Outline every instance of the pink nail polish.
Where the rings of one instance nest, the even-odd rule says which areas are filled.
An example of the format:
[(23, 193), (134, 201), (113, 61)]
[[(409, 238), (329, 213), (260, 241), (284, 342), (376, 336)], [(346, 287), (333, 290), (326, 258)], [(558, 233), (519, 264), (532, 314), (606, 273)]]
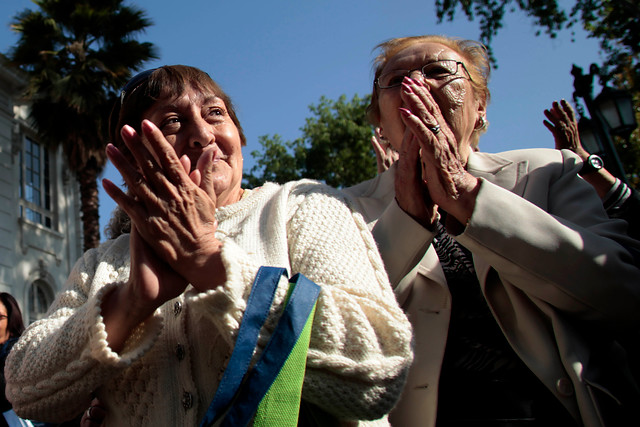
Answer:
[(146, 119), (144, 120), (143, 120), (141, 125), (143, 129), (149, 131), (153, 130), (154, 126), (152, 122)]
[(121, 135), (123, 138), (127, 138), (127, 137), (131, 138), (135, 133), (135, 130), (129, 125), (124, 125), (121, 130)]

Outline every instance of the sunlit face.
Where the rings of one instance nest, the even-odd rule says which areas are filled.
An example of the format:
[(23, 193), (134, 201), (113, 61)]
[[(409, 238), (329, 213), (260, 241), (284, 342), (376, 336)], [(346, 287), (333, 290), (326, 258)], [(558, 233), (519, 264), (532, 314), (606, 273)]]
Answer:
[(8, 317), (8, 313), (5, 305), (0, 300), (0, 343), (3, 343), (9, 339)]
[[(421, 79), (426, 83), (446, 122), (454, 134), (462, 153), (467, 151), (470, 144), (470, 139), (480, 114), (484, 114), (485, 103), (476, 99), (467, 74), (463, 67), (459, 66), (456, 74), (443, 79), (424, 79), (420, 71), (425, 64), (435, 61), (446, 60), (465, 61), (457, 52), (441, 44), (427, 41), (414, 44), (401, 51), (389, 60), (381, 72), (381, 76), (394, 70), (417, 70), (411, 73), (411, 77), (416, 80)], [(404, 106), (401, 97), (402, 88), (402, 86), (378, 90), (379, 94), (380, 127), (384, 136), (396, 150), (400, 149), (405, 129), (399, 109)]]
[(237, 201), (240, 197), (243, 161), (241, 150), (241, 141), (238, 130), (228, 113), (227, 107), (222, 99), (212, 94), (208, 94), (189, 88), (180, 96), (173, 99), (160, 100), (143, 114), (143, 118), (151, 121), (160, 129), (179, 157), (185, 155), (190, 158), (192, 171), (197, 167), (198, 159), (208, 150), (213, 150), (213, 179), (214, 191), (218, 199), (217, 204), (221, 206)]

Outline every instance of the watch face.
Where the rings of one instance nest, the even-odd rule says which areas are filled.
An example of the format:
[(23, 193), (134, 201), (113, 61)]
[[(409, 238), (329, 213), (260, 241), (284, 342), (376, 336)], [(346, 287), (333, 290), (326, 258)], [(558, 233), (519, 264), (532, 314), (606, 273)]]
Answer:
[(604, 167), (604, 163), (602, 159), (598, 155), (592, 154), (585, 160), (581, 169), (578, 173), (582, 176), (592, 173), (596, 172)]
[(594, 155), (590, 155), (592, 156), (589, 156), (588, 161), (591, 166), (596, 169), (600, 169), (604, 166), (603, 163), (602, 159), (598, 156)]

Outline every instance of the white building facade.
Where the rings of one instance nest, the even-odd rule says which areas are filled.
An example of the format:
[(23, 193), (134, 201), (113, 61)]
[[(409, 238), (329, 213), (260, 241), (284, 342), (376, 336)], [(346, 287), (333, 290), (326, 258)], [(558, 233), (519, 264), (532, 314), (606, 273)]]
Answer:
[(27, 122), (28, 107), (19, 101), (24, 84), (23, 78), (14, 71), (3, 65), (0, 57), (0, 292), (7, 292), (13, 295), (19, 303), (26, 325), (44, 316), (56, 293), (61, 290), (76, 260), (80, 257), (82, 249), (82, 231), (80, 217), (80, 199), (78, 185), (74, 175), (68, 168), (60, 150), (50, 150), (39, 143), (37, 135)]

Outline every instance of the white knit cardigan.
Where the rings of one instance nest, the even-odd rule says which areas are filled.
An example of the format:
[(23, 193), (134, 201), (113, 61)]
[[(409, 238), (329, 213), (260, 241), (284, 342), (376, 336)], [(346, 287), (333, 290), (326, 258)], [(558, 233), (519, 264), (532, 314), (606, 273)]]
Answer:
[[(62, 293), (58, 295), (46, 318), (30, 325), (14, 348), (6, 364), (7, 394), (16, 412), (26, 418), (55, 422), (74, 416), (87, 408), (93, 391), (107, 408), (107, 425), (197, 426), (215, 392), (229, 358), (254, 276), (261, 265), (286, 267), (290, 274), (302, 273), (322, 287), (314, 320), (302, 397), (343, 419), (377, 419), (390, 411), (400, 394), (411, 359), (411, 326), (397, 304), (375, 244), (361, 216), (350, 211), (339, 192), (312, 181), (299, 181), (282, 186), (267, 184), (236, 203), (219, 209), (216, 214), (219, 224), (216, 236), (224, 242), (222, 253), (227, 282), (215, 290), (200, 294), (190, 286), (183, 294), (163, 305), (133, 333), (120, 353), (112, 352), (108, 346), (100, 307), (104, 293), (126, 281), (129, 274), (129, 235), (124, 235), (87, 252), (76, 264)], [(280, 283), (270, 321), (261, 333), (259, 347), (264, 346), (273, 327), (274, 314), (282, 302), (288, 284), (284, 278)]]

